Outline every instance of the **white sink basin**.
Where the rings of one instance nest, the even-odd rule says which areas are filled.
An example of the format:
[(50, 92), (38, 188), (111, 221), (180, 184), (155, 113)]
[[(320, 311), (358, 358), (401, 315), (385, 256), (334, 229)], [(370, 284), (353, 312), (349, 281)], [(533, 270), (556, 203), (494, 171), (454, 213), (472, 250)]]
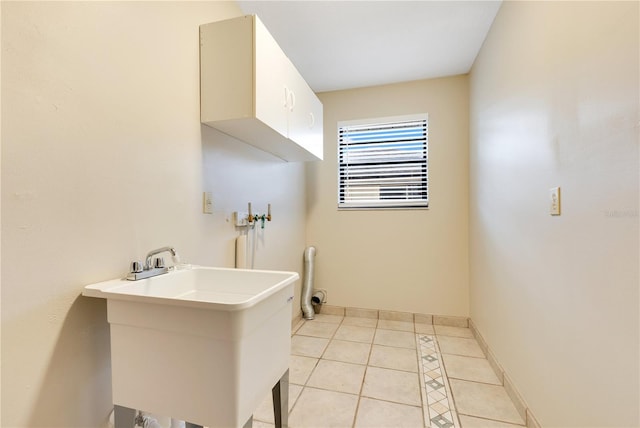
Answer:
[(168, 416), (211, 427), (243, 426), (263, 399), (289, 367), (291, 311), (294, 282), (300, 277), (294, 272), (267, 271), (200, 267), (192, 267), (137, 281), (118, 279), (85, 286), (83, 295), (107, 299), (107, 313), (111, 331), (112, 382), (114, 404)]
[(197, 266), (180, 269), (154, 277), (136, 281), (117, 279), (86, 286), (83, 293), (84, 296), (133, 301), (145, 301), (149, 303), (168, 304), (217, 309), (231, 311), (240, 310), (250, 307), (298, 279), (298, 274), (294, 272), (268, 271), (206, 267)]

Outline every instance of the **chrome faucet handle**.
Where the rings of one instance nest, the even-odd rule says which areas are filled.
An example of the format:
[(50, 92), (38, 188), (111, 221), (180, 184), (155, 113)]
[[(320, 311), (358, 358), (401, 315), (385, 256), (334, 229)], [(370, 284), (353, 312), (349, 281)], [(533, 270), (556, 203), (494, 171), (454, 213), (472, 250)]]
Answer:
[(157, 268), (164, 268), (165, 266), (164, 258), (160, 257), (154, 259), (154, 267)]
[(131, 264), (130, 272), (133, 273), (139, 273), (143, 271), (143, 264), (139, 261), (132, 261)]

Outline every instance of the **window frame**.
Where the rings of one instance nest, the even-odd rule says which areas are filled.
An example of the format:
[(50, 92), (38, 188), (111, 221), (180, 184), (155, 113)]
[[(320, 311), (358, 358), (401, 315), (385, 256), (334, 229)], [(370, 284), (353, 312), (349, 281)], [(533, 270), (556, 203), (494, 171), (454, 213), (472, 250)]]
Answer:
[[(416, 114), (341, 121), (337, 122), (337, 207), (339, 211), (360, 210), (404, 210), (429, 209), (428, 149), (429, 144), (429, 118), (427, 113)], [(342, 157), (342, 151), (345, 146), (342, 142), (342, 134), (344, 128), (370, 125), (371, 127), (382, 126), (389, 124), (400, 124), (404, 122), (421, 122), (424, 121), (424, 130), (425, 130), (423, 147), (424, 165), (422, 166), (423, 172), (421, 178), (424, 182), (424, 190), (426, 197), (422, 199), (408, 200), (410, 199), (394, 199), (387, 202), (377, 202), (365, 201), (361, 203), (353, 202), (343, 202), (343, 169), (344, 165)]]

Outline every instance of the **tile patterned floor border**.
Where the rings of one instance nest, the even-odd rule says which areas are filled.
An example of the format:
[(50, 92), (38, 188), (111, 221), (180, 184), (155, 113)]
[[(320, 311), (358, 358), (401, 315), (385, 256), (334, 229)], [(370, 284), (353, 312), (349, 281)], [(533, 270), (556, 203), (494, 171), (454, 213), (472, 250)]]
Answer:
[(423, 407), (425, 422), (432, 427), (437, 428), (460, 428), (460, 425), (453, 401), (448, 379), (444, 370), (444, 366), (435, 335), (417, 334), (416, 339), (419, 346), (419, 361), (420, 379), (423, 380), (422, 390), (424, 407)]
[[(341, 314), (320, 314), (316, 315), (316, 326), (303, 319), (295, 320), (292, 327), (292, 355), (309, 355), (302, 358), (316, 362), (310, 373), (311, 377), (303, 381), (298, 376), (299, 388), (355, 395), (355, 391), (342, 391), (326, 383), (326, 379), (339, 377), (343, 375), (329, 375), (322, 371), (330, 366), (359, 364), (366, 367), (358, 404), (350, 424), (346, 419), (335, 425), (345, 428), (383, 426), (390, 427), (461, 428), (466, 425), (481, 426), (539, 427), (528, 414), (523, 416), (505, 389), (504, 382), (486, 356), (491, 354), (470, 321), (470, 326), (452, 326), (448, 324), (433, 324), (363, 317), (345, 317)], [(410, 404), (405, 399), (391, 398), (386, 393), (380, 396), (380, 391), (396, 390), (396, 382), (388, 379), (380, 381), (379, 377), (391, 373), (405, 378), (400, 383), (413, 391)], [(264, 415), (256, 415), (256, 428), (273, 428), (270, 403), (266, 403)], [(293, 426), (318, 427), (317, 421), (300, 419), (305, 412), (298, 411)], [(398, 351), (409, 351), (414, 348), (412, 370), (408, 370), (406, 354), (388, 351), (394, 349)], [(368, 357), (362, 351), (353, 356), (353, 347), (362, 348), (370, 347)], [(294, 398), (292, 416), (296, 416), (296, 408), (303, 404)], [(400, 359), (387, 367), (392, 354)], [(311, 342), (321, 345), (324, 351), (310, 347)], [(345, 344), (350, 344), (351, 353), (345, 354)], [(497, 389), (501, 390), (499, 398), (494, 395)], [(413, 407), (409, 416), (407, 406)], [(389, 347), (385, 354), (381, 349)], [(468, 370), (467, 364), (476, 370)]]

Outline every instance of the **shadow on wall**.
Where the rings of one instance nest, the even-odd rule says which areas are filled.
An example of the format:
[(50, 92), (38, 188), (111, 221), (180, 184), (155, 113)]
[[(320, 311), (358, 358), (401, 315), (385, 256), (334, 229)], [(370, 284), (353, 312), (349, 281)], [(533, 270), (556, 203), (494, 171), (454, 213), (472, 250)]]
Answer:
[[(264, 164), (267, 168), (288, 163), (271, 154), (256, 148), (249, 144), (237, 139), (207, 125), (200, 124), (203, 155), (203, 159), (205, 170), (213, 164), (232, 162), (237, 162), (240, 167), (246, 164)], [(212, 154), (216, 156), (211, 158)]]
[[(53, 353), (50, 359), (29, 423), (29, 427), (83, 427), (105, 425), (112, 407), (109, 327), (107, 321), (106, 300), (78, 296), (73, 303), (64, 321)], [(73, 411), (69, 410), (69, 405), (77, 408)]]
[[(305, 172), (305, 177), (306, 181), (309, 185), (306, 186), (306, 202), (307, 210), (311, 210), (315, 208), (320, 202), (320, 196), (318, 193), (318, 187), (316, 184), (320, 178), (320, 171), (319, 173), (320, 162), (310, 162), (307, 166)], [(334, 186), (337, 190), (337, 177)], [(336, 196), (336, 207), (337, 205), (337, 194)], [(326, 158), (323, 162), (327, 162)]]

